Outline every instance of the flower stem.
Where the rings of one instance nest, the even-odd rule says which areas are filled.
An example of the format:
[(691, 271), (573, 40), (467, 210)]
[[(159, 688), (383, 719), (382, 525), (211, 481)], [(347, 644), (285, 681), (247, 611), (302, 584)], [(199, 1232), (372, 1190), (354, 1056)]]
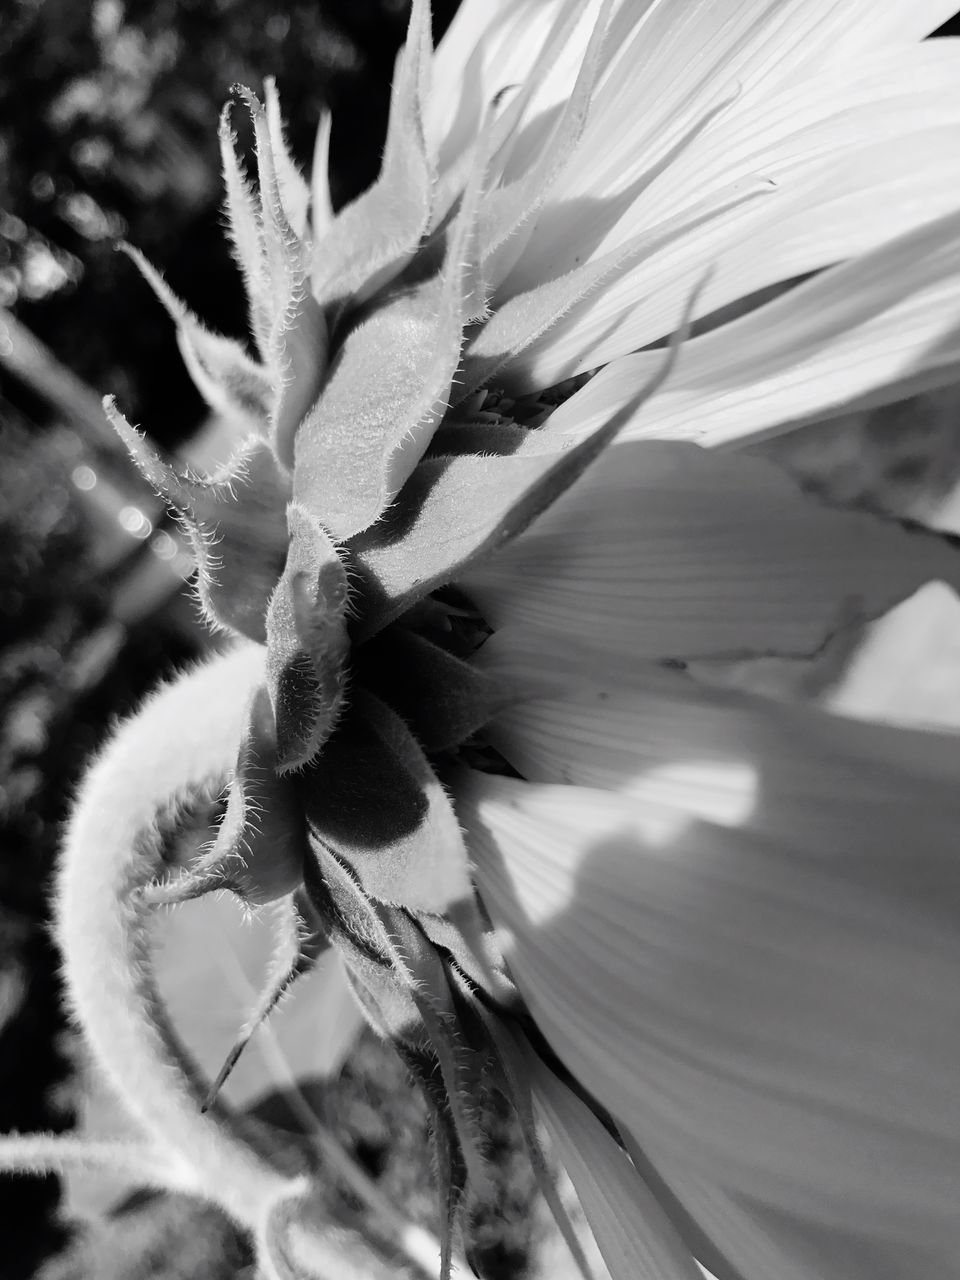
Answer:
[(129, 1111), (170, 1159), (194, 1193), (213, 1200), (240, 1223), (253, 1228), (262, 1217), (264, 1206), (290, 1187), (290, 1181), (259, 1156), (231, 1125), (228, 1115), (200, 1115), (203, 1082), (173, 1032), (152, 976), (146, 909), (139, 892), (163, 867), (158, 819), (205, 788), (221, 785), (235, 761), (247, 698), (262, 677), (262, 651), (246, 646), (207, 664), (160, 691), (120, 729), (86, 779), (70, 823), (57, 890), (56, 933), (64, 957), (68, 996), (96, 1060)]
[(153, 1148), (143, 1143), (118, 1141), (96, 1141), (67, 1134), (23, 1134), (11, 1133), (0, 1136), (0, 1172), (43, 1174), (61, 1174), (69, 1170), (86, 1169), (124, 1173), (137, 1180), (140, 1185), (149, 1185), (159, 1190), (183, 1191), (188, 1189), (176, 1168), (163, 1160)]

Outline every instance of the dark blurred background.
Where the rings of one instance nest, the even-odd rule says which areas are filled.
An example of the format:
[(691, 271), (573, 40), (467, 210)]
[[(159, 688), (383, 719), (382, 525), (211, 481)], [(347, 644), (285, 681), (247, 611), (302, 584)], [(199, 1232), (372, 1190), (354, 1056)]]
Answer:
[[(171, 526), (115, 447), (98, 404), (103, 392), (116, 394), (126, 414), (171, 451), (195, 444), (208, 412), (182, 367), (172, 327), (131, 264), (114, 246), (122, 238), (138, 246), (203, 319), (227, 334), (244, 335), (246, 306), (224, 238), (216, 122), (235, 82), (260, 90), (265, 76), (276, 75), (295, 157), (308, 169), (321, 107), (333, 108), (332, 189), (336, 206), (360, 192), (377, 173), (394, 58), (408, 17), (409, 0), (223, 0), (7, 0), (0, 23), (0, 1131), (66, 1128), (72, 1120), (68, 1077), (55, 960), (45, 928), (49, 876), (71, 791), (85, 762), (115, 718), (129, 710), (162, 673), (195, 654), (204, 641), (192, 605), (176, 594), (187, 566)], [(63, 1242), (54, 1220), (58, 1192), (54, 1179), (1, 1178), (0, 1280), (25, 1280)], [(457, 0), (433, 0), (437, 38), (450, 22)]]
[[(92, 0), (6, 0), (0, 27), (0, 1007), (0, 1131), (68, 1128), (71, 1104), (55, 958), (45, 930), (48, 885), (61, 825), (79, 772), (113, 720), (128, 710), (163, 672), (193, 655), (204, 642), (192, 607), (177, 591), (188, 566), (173, 528), (117, 450), (98, 403), (101, 393), (116, 394), (125, 413), (167, 448), (202, 462), (212, 426), (179, 358), (172, 327), (129, 261), (113, 247), (122, 238), (138, 246), (196, 312), (225, 334), (244, 335), (246, 304), (224, 239), (216, 129), (219, 110), (237, 81), (259, 90), (265, 75), (277, 76), (293, 151), (306, 169), (321, 107), (333, 108), (332, 186), (336, 206), (363, 190), (377, 172), (393, 60), (406, 25), (407, 0)], [(0, 1280), (26, 1280), (64, 1241), (55, 1219), (58, 1190), (53, 1179), (0, 1179)], [(433, 0), (437, 38), (449, 23), (458, 0)], [(956, 18), (940, 34), (960, 32)]]

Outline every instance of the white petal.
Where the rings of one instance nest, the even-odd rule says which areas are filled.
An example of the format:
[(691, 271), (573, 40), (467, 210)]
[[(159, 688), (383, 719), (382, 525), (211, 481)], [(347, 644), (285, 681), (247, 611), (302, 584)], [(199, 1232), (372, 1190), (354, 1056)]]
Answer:
[(849, 715), (903, 725), (960, 730), (960, 597), (943, 583), (930, 583), (883, 617), (867, 627), (850, 661), (825, 700), (830, 709)]
[[(675, 374), (624, 433), (624, 438), (692, 439), (709, 446), (742, 441), (854, 407), (901, 399), (913, 389), (954, 381), (960, 352), (960, 215), (950, 215), (888, 243), (879, 250), (825, 272), (756, 311), (685, 344)], [(549, 430), (579, 435), (599, 423), (653, 372), (656, 352), (628, 356), (605, 369), (549, 418)]]
[[(942, 784), (960, 764), (960, 739), (862, 724), (817, 710), (707, 690), (684, 674), (645, 664), (626, 654), (617, 657), (575, 644), (567, 634), (509, 628), (495, 634), (478, 656), (484, 669), (516, 687), (530, 689), (530, 697), (498, 715), (490, 736), (503, 755), (529, 780), (618, 790), (650, 805), (651, 830), (680, 831), (698, 819), (779, 839), (785, 830), (802, 830), (806, 838), (827, 846), (836, 838), (838, 821), (855, 806), (882, 807), (884, 779), (891, 763)], [(833, 804), (824, 802), (834, 788), (844, 792)]]
[(426, 134), (439, 151), (441, 167), (448, 167), (479, 133), (483, 115), (502, 89), (522, 83), (534, 71), (542, 45), (569, 8), (579, 3), (584, 10), (577, 37), (564, 49), (536, 94), (531, 113), (541, 113), (563, 100), (572, 85), (600, 0), (466, 0), (460, 7), (437, 50), (433, 63), (431, 91), (426, 116)]
[[(694, 111), (719, 80), (767, 92), (798, 74), (833, 63), (844, 66), (877, 48), (919, 40), (952, 15), (950, 0), (888, 0), (880, 12), (866, 0), (836, 5), (827, 0), (740, 0), (739, 4), (680, 0), (624, 0), (615, 19), (611, 37), (609, 85), (603, 107), (632, 79), (644, 88), (650, 122), (658, 127), (688, 106)], [(477, 132), (484, 105), (504, 86), (521, 82), (562, 7), (556, 0), (464, 0), (437, 51), (428, 126), (432, 138), (444, 140), (445, 158), (461, 150)], [(556, 103), (574, 68), (569, 57), (537, 96), (533, 112), (544, 112)], [(597, 0), (586, 0), (581, 50)], [(460, 103), (453, 120), (453, 103)]]
[[(848, 70), (798, 85), (770, 100), (737, 101), (713, 121), (652, 181), (640, 181), (654, 159), (641, 146), (630, 153), (638, 195), (632, 196), (622, 156), (609, 175), (598, 175), (593, 190), (610, 193), (608, 200), (588, 200), (585, 192), (566, 194), (563, 203), (544, 214), (515, 274), (499, 291), (504, 298), (578, 262), (610, 251), (630, 238), (715, 197), (718, 204), (733, 184), (760, 189), (761, 179), (776, 186), (689, 234), (630, 270), (517, 361), (509, 386), (515, 390), (548, 385), (654, 342), (668, 332), (677, 310), (709, 265), (715, 271), (697, 304), (700, 317), (760, 289), (872, 249), (890, 238), (957, 208), (958, 192), (956, 158), (960, 105), (955, 89), (960, 71), (960, 41), (940, 42), (882, 53), (851, 77)], [(621, 111), (620, 132), (636, 118), (631, 110)], [(585, 151), (595, 165), (602, 148), (598, 142)]]
[[(695, 822), (678, 831), (656, 830), (652, 805), (612, 793), (478, 775), (460, 785), (460, 814), (469, 832), (483, 899), (504, 935), (507, 959), (541, 1029), (574, 1075), (653, 1153), (668, 1151), (708, 1182), (798, 1218), (823, 1240), (832, 1231), (863, 1233), (950, 1270), (960, 1242), (956, 1208), (960, 1171), (960, 1106), (954, 1080), (960, 1033), (957, 828), (957, 790), (898, 769), (892, 753), (873, 808), (844, 801), (839, 787), (809, 796), (809, 807), (834, 806), (833, 842), (808, 844), (805, 830), (784, 825), (775, 839)], [(841, 1257), (822, 1276), (849, 1279)], [(880, 1262), (873, 1277), (903, 1278)], [(767, 801), (762, 771), (759, 807)]]
[[(773, 170), (774, 177), (792, 176), (797, 163), (871, 141), (865, 110), (885, 113), (887, 126), (899, 134), (955, 120), (955, 100), (951, 99), (951, 77), (958, 57), (955, 39), (925, 45), (878, 49), (859, 58), (855, 66), (814, 64), (806, 73), (764, 92), (750, 91), (735, 72), (711, 73), (713, 54), (698, 63), (687, 57), (683, 69), (701, 81), (696, 92), (681, 99), (683, 111), (670, 110), (663, 96), (657, 98), (622, 51), (622, 93), (613, 95), (608, 81), (597, 93), (581, 151), (560, 180), (551, 201), (581, 201), (574, 209), (554, 211), (557, 228), (566, 225), (567, 235), (555, 234), (553, 247), (564, 262), (578, 251), (569, 241), (575, 229), (583, 236), (611, 221), (596, 196), (602, 193), (608, 206), (619, 195), (655, 210), (670, 197), (697, 188), (701, 197), (715, 182)], [(519, 276), (542, 277), (553, 222), (538, 229), (543, 241), (517, 269)], [(676, 86), (676, 58), (668, 54), (654, 67), (658, 79)], [(633, 191), (633, 184), (643, 177), (655, 179), (653, 191)], [(661, 16), (682, 12), (684, 5), (660, 6)], [(645, 45), (647, 32), (640, 30), (636, 42)], [(690, 135), (696, 125), (705, 125), (705, 133)], [(733, 12), (746, 14), (750, 5)]]
[(590, 1110), (528, 1049), (525, 1055), (527, 1074), (537, 1111), (547, 1127), (555, 1151), (574, 1186), (612, 1280), (700, 1280), (700, 1271), (657, 1201), (629, 1159)]
[(934, 577), (956, 582), (960, 560), (953, 549), (933, 535), (916, 536), (868, 515), (833, 511), (803, 497), (790, 479), (760, 458), (707, 452), (690, 445), (640, 442), (614, 446), (520, 538), (467, 574), (463, 583), (493, 627), (522, 622), (560, 631), (607, 650), (644, 658), (711, 656), (756, 653), (811, 654), (853, 603), (872, 617)]
[[(877, 1245), (865, 1235), (855, 1239), (856, 1253), (852, 1258), (849, 1252), (850, 1239), (844, 1240), (842, 1234), (818, 1232), (799, 1220), (799, 1239), (787, 1240), (785, 1250), (777, 1240), (776, 1227), (789, 1218), (755, 1202), (735, 1199), (720, 1187), (707, 1184), (682, 1163), (658, 1153), (657, 1167), (652, 1166), (647, 1154), (629, 1133), (623, 1132), (624, 1143), (672, 1220), (693, 1251), (708, 1263), (717, 1280), (820, 1280), (830, 1273), (830, 1265), (846, 1267), (845, 1280), (862, 1275), (864, 1280), (875, 1280), (870, 1258)], [(820, 1260), (811, 1266), (809, 1250), (821, 1247)], [(824, 1267), (822, 1249), (825, 1243), (830, 1261)], [(881, 1246), (889, 1254), (890, 1244), (885, 1240)], [(843, 1253), (837, 1252), (841, 1243), (846, 1247)], [(908, 1269), (895, 1274), (912, 1274)]]

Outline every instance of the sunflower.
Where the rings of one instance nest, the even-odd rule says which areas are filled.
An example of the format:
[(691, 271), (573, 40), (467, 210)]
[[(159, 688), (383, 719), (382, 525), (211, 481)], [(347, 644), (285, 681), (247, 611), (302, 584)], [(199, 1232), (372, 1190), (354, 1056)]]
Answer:
[[(237, 637), (231, 648), (156, 694), (117, 734), (88, 775), (70, 823), (58, 893), (58, 929), (72, 1005), (97, 1060), (145, 1131), (145, 1144), (112, 1153), (156, 1180), (213, 1199), (255, 1234), (266, 1276), (329, 1274), (305, 1253), (312, 1171), (219, 1110), (173, 1040), (150, 976), (144, 925), (151, 908), (224, 888), (272, 913), (279, 956), (245, 1036), (320, 949), (336, 947), (367, 1020), (395, 1045), (432, 1107), (445, 1212), (444, 1274), (460, 1198), (484, 1178), (484, 1139), (472, 1100), (490, 1083), (513, 1099), (543, 1188), (577, 1251), (536, 1135), (545, 1124), (614, 1280), (693, 1280), (707, 1267), (721, 1280), (902, 1280), (955, 1267), (959, 1183), (957, 741), (950, 734), (849, 718), (798, 697), (767, 697), (729, 687), (729, 667), (786, 659), (817, 675), (843, 637), (934, 581), (960, 580), (955, 549), (930, 532), (815, 503), (769, 461), (738, 445), (952, 381), (960, 340), (960, 56), (953, 42), (919, 43), (952, 9), (933, 0), (715, 0), (466, 0), (435, 54), (426, 0), (416, 0), (398, 61), (381, 176), (335, 215), (325, 181), (329, 120), (322, 121), (310, 185), (287, 153), (276, 90), (243, 94), (256, 133), (256, 183), (242, 169), (226, 109), (221, 132), (231, 237), (246, 284), (256, 353), (207, 329), (131, 249), (176, 324), (185, 361), (210, 404), (237, 427), (236, 450), (215, 476), (180, 475), (109, 405), (135, 462), (183, 521), (197, 551), (199, 596), (210, 623)], [(214, 847), (174, 874), (159, 854), (158, 817), (229, 779), (228, 806)], [(42, 1165), (49, 1147), (25, 1140), (9, 1159)]]

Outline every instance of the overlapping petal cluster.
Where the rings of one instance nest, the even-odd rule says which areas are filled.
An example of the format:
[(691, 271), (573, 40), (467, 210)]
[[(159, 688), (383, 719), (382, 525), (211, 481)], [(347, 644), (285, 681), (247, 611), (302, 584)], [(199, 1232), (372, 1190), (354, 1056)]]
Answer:
[[(129, 1104), (186, 1182), (257, 1232), (267, 1274), (303, 1274), (286, 1234), (307, 1213), (309, 1178), (196, 1104), (203, 1091), (170, 1048), (142, 960), (143, 919), (150, 906), (224, 888), (275, 911), (285, 948), (250, 1024), (264, 1016), (310, 952), (338, 946), (365, 1014), (396, 1045), (433, 1104), (451, 1222), (463, 1187), (484, 1170), (470, 1095), (489, 1081), (512, 1096), (539, 1165), (534, 1115), (545, 1122), (615, 1280), (699, 1276), (696, 1260), (723, 1280), (889, 1280), (950, 1271), (959, 1246), (960, 1112), (954, 1080), (958, 1041), (958, 743), (952, 736), (843, 718), (814, 705), (721, 689), (717, 672), (734, 660), (789, 658), (812, 669), (835, 633), (880, 615), (929, 581), (960, 582), (956, 550), (931, 534), (816, 504), (761, 456), (701, 446), (734, 445), (953, 380), (960, 339), (960, 52), (952, 41), (919, 42), (952, 8), (936, 0), (869, 6), (861, 0), (466, 0), (435, 55), (425, 0), (416, 0), (397, 70), (381, 176), (367, 193), (334, 215), (325, 182), (326, 121), (308, 186), (286, 150), (276, 92), (246, 97), (256, 135), (257, 183), (243, 173), (226, 113), (221, 128), (232, 238), (247, 286), (256, 353), (205, 329), (145, 262), (139, 265), (175, 319), (185, 360), (212, 406), (237, 426), (237, 451), (215, 478), (180, 476), (111, 408), (134, 459), (192, 533), (204, 610), (238, 645), (161, 693), (116, 738), (90, 776), (73, 818), (58, 899), (71, 1000), (99, 1061), (128, 1101), (136, 1079), (154, 1081)], [(183, 875), (166, 879), (146, 833), (172, 802), (233, 779), (216, 846)]]

